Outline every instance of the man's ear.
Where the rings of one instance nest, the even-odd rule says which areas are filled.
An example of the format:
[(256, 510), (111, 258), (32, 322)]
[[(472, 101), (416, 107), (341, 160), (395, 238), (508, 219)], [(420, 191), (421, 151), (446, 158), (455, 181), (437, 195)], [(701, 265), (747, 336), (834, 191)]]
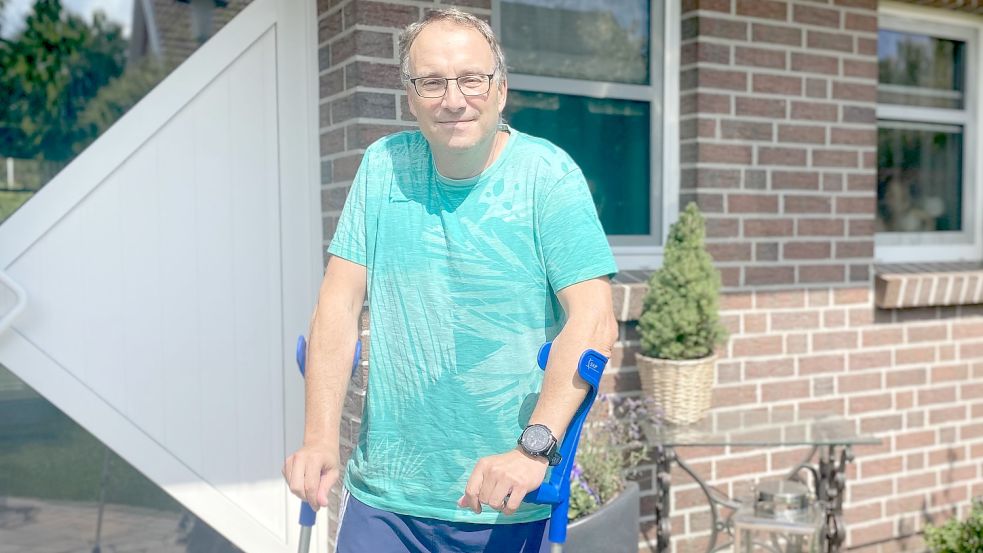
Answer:
[(499, 85), (500, 89), (498, 104), (499, 113), (502, 113), (506, 104), (508, 89), (507, 82), (504, 78)]

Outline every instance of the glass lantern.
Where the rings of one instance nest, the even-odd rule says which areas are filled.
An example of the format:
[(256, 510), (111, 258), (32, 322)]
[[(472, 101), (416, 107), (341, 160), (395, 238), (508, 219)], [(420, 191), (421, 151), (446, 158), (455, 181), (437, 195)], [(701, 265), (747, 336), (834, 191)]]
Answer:
[(735, 553), (819, 553), (825, 517), (825, 511), (811, 499), (809, 489), (801, 483), (786, 480), (764, 482), (756, 488), (753, 503), (742, 505), (734, 515)]

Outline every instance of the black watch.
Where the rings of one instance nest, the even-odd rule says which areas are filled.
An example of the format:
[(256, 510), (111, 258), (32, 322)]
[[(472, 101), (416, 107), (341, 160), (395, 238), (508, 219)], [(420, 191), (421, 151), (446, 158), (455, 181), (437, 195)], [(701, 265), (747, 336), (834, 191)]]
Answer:
[(526, 427), (517, 441), (518, 445), (528, 454), (532, 456), (539, 456), (544, 457), (548, 460), (549, 466), (555, 466), (561, 461), (561, 456), (558, 450), (558, 444), (556, 439), (550, 430), (545, 425), (537, 424), (533, 424)]

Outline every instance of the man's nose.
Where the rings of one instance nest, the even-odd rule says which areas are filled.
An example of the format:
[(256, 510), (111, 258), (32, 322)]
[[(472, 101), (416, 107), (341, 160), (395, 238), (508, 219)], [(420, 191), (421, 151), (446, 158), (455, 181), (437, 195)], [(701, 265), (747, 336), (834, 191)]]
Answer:
[(460, 110), (466, 107), (467, 101), (458, 84), (458, 81), (454, 80), (452, 81), (448, 81), (442, 102), (445, 109), (456, 111)]

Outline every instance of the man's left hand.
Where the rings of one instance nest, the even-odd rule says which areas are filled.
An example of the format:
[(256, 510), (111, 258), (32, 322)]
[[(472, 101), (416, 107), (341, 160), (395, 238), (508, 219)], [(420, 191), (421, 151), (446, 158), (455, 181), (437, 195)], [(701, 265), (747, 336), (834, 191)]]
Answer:
[(529, 455), (517, 448), (502, 454), (485, 457), (478, 461), (467, 483), (465, 493), (458, 501), (458, 507), (468, 508), (477, 513), (482, 513), (482, 503), (507, 515), (514, 514), (528, 493), (536, 489), (543, 483), (548, 466), (547, 458)]

